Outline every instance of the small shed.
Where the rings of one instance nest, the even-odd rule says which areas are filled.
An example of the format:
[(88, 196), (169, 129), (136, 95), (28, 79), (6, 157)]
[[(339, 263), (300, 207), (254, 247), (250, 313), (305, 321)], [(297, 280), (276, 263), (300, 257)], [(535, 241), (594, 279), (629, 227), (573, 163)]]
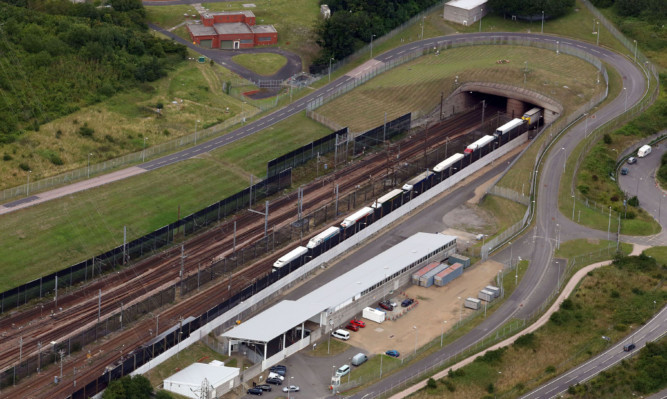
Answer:
[(477, 22), (488, 13), (487, 0), (454, 0), (446, 3), (444, 7), (443, 16), (444, 19), (450, 21), (466, 26), (471, 25)]

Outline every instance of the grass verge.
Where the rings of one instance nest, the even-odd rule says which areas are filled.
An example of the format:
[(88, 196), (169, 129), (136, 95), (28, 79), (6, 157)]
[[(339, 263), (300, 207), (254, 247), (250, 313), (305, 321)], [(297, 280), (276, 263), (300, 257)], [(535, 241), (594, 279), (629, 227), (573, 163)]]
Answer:
[(249, 54), (242, 54), (232, 57), (232, 60), (238, 64), (262, 76), (271, 76), (278, 72), (287, 63), (287, 59), (283, 56), (279, 54), (267, 53), (251, 53)]
[(481, 208), (493, 214), (495, 221), (495, 228), (488, 232), (493, 232), (493, 236), (501, 233), (511, 226), (521, 220), (525, 213), (527, 208), (525, 205), (494, 195), (486, 195), (480, 205)]
[(308, 351), (304, 354), (315, 357), (323, 357), (334, 356), (344, 352), (351, 346), (344, 342), (334, 338), (327, 337), (327, 343), (322, 342), (313, 350)]
[(561, 309), (552, 316), (549, 322), (534, 333), (526, 335), (510, 346), (491, 352), (446, 378), (437, 381), (432, 388), (426, 388), (411, 396), (415, 398), (478, 398), (496, 395), (514, 397), (523, 394), (604, 350), (609, 344), (599, 336), (606, 335), (615, 343), (637, 328), (657, 310), (667, 302), (667, 289), (660, 282), (666, 270), (649, 257), (623, 257), (613, 266), (602, 268), (588, 274), (570, 297), (561, 305)]

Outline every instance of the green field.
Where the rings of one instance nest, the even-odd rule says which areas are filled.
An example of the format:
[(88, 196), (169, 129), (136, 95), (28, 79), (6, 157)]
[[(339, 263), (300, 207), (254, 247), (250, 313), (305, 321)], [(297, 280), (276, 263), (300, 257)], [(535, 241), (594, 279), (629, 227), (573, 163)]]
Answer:
[(523, 337), (510, 346), (487, 354), (449, 376), (437, 381), (435, 388), (425, 388), (410, 397), (414, 398), (481, 398), (487, 395), (502, 397), (517, 397), (544, 383), (570, 368), (587, 360), (607, 347), (608, 343), (599, 337), (608, 336), (614, 344), (633, 332), (667, 302), (667, 290), (660, 282), (664, 269), (647, 258), (622, 258), (621, 264), (602, 268), (588, 274), (570, 297), (561, 304), (561, 309), (552, 315), (549, 322), (535, 332)]
[(262, 76), (271, 76), (278, 72), (287, 63), (287, 59), (282, 55), (270, 53), (253, 53), (249, 54), (242, 54), (234, 56), (232, 60), (238, 64)]
[(98, 188), (74, 194), (60, 200), (48, 202), (1, 216), (0, 222), (7, 231), (0, 240), (0, 257), (3, 261), (0, 266), (0, 292), (84, 260), (122, 244), (123, 226), (127, 226), (128, 242), (176, 220), (180, 205), (182, 216), (191, 214), (248, 186), (251, 173), (261, 177), (265, 174), (266, 162), (301, 145), (330, 133), (328, 129), (299, 114), (250, 137), (198, 158), (183, 162)]
[[(440, 55), (430, 54), (399, 66), (374, 78), (346, 94), (318, 108), (317, 112), (356, 132), (360, 132), (383, 123), (385, 110), (388, 120), (413, 111), (413, 119), (432, 111), (440, 102), (441, 92), (447, 97), (455, 88), (456, 75), (459, 82), (488, 82), (509, 84), (524, 87), (524, 67), (528, 70), (525, 87), (557, 99), (564, 105), (566, 113), (577, 108), (604, 87), (596, 84), (597, 70), (591, 65), (577, 58), (556, 54), (550, 51), (518, 46), (473, 46), (442, 51)], [(498, 59), (510, 59), (510, 64), (496, 64)]]

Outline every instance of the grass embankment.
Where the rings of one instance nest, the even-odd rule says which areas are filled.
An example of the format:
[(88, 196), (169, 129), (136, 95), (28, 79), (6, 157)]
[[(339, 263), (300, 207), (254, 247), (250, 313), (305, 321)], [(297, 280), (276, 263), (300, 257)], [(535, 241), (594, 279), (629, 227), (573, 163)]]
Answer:
[(0, 265), (0, 291), (5, 290), (74, 264), (122, 244), (124, 225), (128, 228), (128, 242), (176, 220), (179, 206), (181, 216), (186, 216), (226, 197), (249, 185), (249, 174), (264, 176), (267, 162), (278, 155), (289, 151), (302, 144), (330, 133), (327, 128), (309, 119), (302, 113), (279, 123), (259, 133), (196, 159), (183, 162), (98, 188), (77, 193), (56, 201), (52, 201), (0, 216), (5, 233), (0, 240), (0, 258), (4, 260)]
[[(577, 260), (578, 265), (577, 270), (582, 266), (606, 260), (610, 260), (614, 257), (616, 250), (616, 242), (607, 240), (587, 239), (576, 239), (560, 243), (560, 248), (555, 253), (555, 257), (567, 259), (569, 261)], [(628, 255), (632, 250), (632, 244), (621, 243), (620, 248), (621, 253)]]
[(595, 398), (616, 399), (624, 399), (657, 392), (667, 387), (667, 338), (663, 338), (655, 343), (647, 343), (646, 347), (641, 349), (638, 354), (623, 361), (619, 364), (603, 372), (598, 376), (585, 383), (570, 387), (568, 391), (568, 398), (577, 399), (584, 399), (591, 398), (593, 392)]
[[(474, 81), (501, 83), (524, 87), (524, 71), (527, 67), (525, 88), (546, 94), (561, 101), (567, 113), (589, 100), (603, 88), (596, 84), (597, 73), (593, 66), (575, 57), (557, 55), (552, 51), (516, 46), (473, 46), (442, 51), (440, 55), (430, 54), (399, 66), (369, 81), (350, 92), (318, 108), (317, 112), (356, 132), (363, 131), (383, 123), (385, 111), (389, 120), (411, 111), (414, 119), (431, 111), (439, 104), (442, 91), (447, 97), (456, 87), (456, 75), (459, 83)], [(510, 59), (510, 64), (496, 64), (498, 59)]]
[(660, 184), (663, 189), (667, 189), (667, 153), (664, 153), (661, 159), (661, 164), (656, 175), (657, 178)]
[(198, 342), (189, 346), (186, 350), (182, 350), (177, 356), (173, 356), (143, 375), (148, 378), (153, 387), (161, 386), (164, 379), (194, 363), (198, 362), (203, 363), (209, 363), (214, 360), (224, 361), (226, 366), (231, 367), (243, 367), (237, 364), (237, 359), (231, 359), (227, 356), (219, 354), (201, 342)]
[[(256, 7), (247, 8), (242, 5), (248, 2), (237, 1), (218, 3), (202, 3), (204, 7), (212, 12), (221, 11), (228, 11), (251, 10), (255, 15), (257, 25), (273, 25), (278, 33), (278, 47), (286, 49), (300, 55), (305, 66), (309, 64), (315, 57), (318, 50), (315, 40), (314, 26), (319, 14), (319, 3), (306, 0), (258, 0), (251, 3)], [(183, 22), (201, 19), (196, 10), (191, 5), (175, 5), (171, 6), (146, 6), (149, 20), (164, 28), (171, 28)], [(174, 32), (185, 39), (190, 40), (186, 30), (180, 28)], [(188, 14), (187, 18), (184, 14)]]
[(552, 315), (549, 322), (534, 333), (525, 335), (510, 346), (491, 352), (458, 371), (413, 395), (414, 398), (492, 398), (496, 395), (515, 397), (527, 392), (602, 351), (608, 346), (608, 342), (600, 338), (604, 334), (614, 343), (630, 334), (667, 302), (667, 288), (661, 284), (666, 269), (647, 256), (619, 258), (612, 266), (602, 268), (588, 274), (570, 297), (562, 303), (561, 309)]
[(611, 207), (613, 212), (611, 231), (617, 231), (617, 214), (621, 212), (621, 233), (632, 235), (650, 235), (660, 231), (660, 226), (647, 212), (629, 202), (627, 208), (627, 215), (622, 201), (631, 199), (621, 189), (617, 182), (610, 178), (610, 174), (615, 173), (617, 156), (627, 148), (635, 146), (638, 141), (659, 131), (667, 125), (667, 96), (664, 92), (667, 85), (662, 82), (662, 88), (657, 102), (645, 112), (622, 127), (603, 135), (601, 139), (592, 145), (589, 140), (582, 141), (569, 157), (571, 161), (561, 182), (559, 204), (561, 212), (565, 215), (571, 217), (573, 204), (571, 190), (575, 164), (574, 160), (584, 151), (588, 151), (576, 173), (575, 184), (578, 196), (583, 195), (589, 199), (589, 204), (594, 201), (603, 211), (599, 211), (588, 208), (583, 201), (575, 201), (575, 221), (601, 231), (609, 227), (608, 208)]
[[(140, 84), (97, 104), (85, 108), (41, 126), (39, 131), (26, 133), (16, 142), (1, 146), (0, 150), (11, 158), (0, 163), (0, 188), (12, 187), (26, 183), (28, 171), (19, 169), (18, 164), (23, 163), (32, 171), (30, 180), (35, 181), (73, 169), (86, 167), (89, 159), (92, 165), (133, 152), (141, 151), (146, 137), (146, 146), (154, 146), (194, 132), (196, 121), (198, 130), (238, 117), (242, 106), (241, 102), (229, 96), (220, 95), (223, 82), (231, 77), (231, 72), (219, 66), (185, 61), (167, 77), (151, 83)], [(52, 154), (61, 153), (62, 166), (54, 164)], [(255, 108), (245, 105), (244, 113), (248, 116), (258, 112)], [(158, 114), (159, 105), (163, 107)]]
[(278, 72), (287, 63), (287, 59), (282, 55), (270, 53), (252, 53), (250, 54), (243, 54), (234, 56), (232, 60), (238, 64), (254, 72), (263, 76), (271, 76)]

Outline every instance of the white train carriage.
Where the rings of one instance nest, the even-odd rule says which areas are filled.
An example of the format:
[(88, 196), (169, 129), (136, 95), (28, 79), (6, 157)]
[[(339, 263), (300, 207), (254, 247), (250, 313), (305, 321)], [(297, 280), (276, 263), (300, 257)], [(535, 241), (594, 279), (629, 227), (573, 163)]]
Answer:
[(496, 137), (487, 135), (488, 136), (484, 136), (478, 140), (471, 144), (467, 146), (465, 150), (464, 149), (464, 154), (471, 154), (481, 148), (482, 148), (496, 139), (494, 138)]
[(370, 206), (375, 209), (380, 209), (385, 203), (390, 202), (398, 197), (403, 194), (403, 190), (401, 189), (395, 189), (376, 200), (376, 201)]
[(327, 229), (310, 239), (306, 247), (312, 249), (320, 245), (334, 237), (340, 233), (340, 228), (334, 226)]
[(439, 173), (450, 168), (450, 167), (458, 162), (465, 157), (462, 153), (457, 153), (443, 161), (435, 166), (433, 169), (434, 172)]
[(523, 125), (526, 121), (523, 119), (516, 118), (499, 127), (495, 132), (494, 135), (497, 138), (504, 136), (512, 131), (513, 131)]
[(365, 207), (360, 210), (349, 216), (341, 223), (341, 227), (346, 228), (352, 226), (360, 220), (365, 218), (373, 213), (374, 209), (370, 207)]
[(273, 270), (274, 272), (280, 269), (291, 262), (295, 260), (308, 253), (308, 248), (301, 246), (299, 246), (283, 256), (276, 261), (273, 265)]
[(427, 171), (418, 175), (404, 184), (405, 185), (401, 188), (406, 192), (410, 192), (409, 191), (413, 190), (414, 186), (415, 186), (421, 183), (431, 177), (431, 176), (435, 174), (431, 171)]

